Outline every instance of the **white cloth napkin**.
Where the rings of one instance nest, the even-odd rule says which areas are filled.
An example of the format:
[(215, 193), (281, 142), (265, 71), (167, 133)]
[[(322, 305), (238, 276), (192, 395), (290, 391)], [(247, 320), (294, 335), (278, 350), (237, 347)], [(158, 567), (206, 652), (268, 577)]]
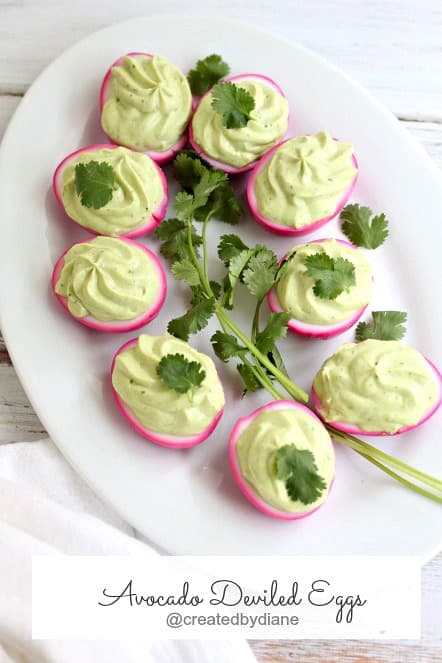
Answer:
[(48, 439), (37, 442), (8, 444), (0, 446), (0, 663), (257, 663), (246, 642), (216, 641), (193, 641), (111, 642), (35, 641), (31, 640), (31, 555), (36, 554), (140, 554), (157, 554), (146, 542), (135, 539), (136, 533), (96, 497), (64, 460), (52, 442)]

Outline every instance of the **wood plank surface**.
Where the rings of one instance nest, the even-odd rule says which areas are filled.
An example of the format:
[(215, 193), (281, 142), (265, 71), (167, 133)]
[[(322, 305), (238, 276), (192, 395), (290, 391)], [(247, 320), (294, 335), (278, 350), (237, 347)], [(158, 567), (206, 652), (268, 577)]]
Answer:
[(442, 88), (435, 84), (437, 76), (437, 55), (441, 50), (442, 12), (439, 0), (374, 0), (370, 1), (334, 0), (276, 0), (213, 0), (209, 2), (194, 0), (164, 0), (159, 4), (153, 0), (134, 0), (99, 2), (80, 0), (73, 2), (53, 0), (0, 0), (0, 92), (23, 93), (48, 62), (85, 35), (110, 23), (136, 16), (170, 12), (187, 13), (196, 12), (235, 19), (262, 26), (313, 49), (343, 69), (356, 80), (369, 89), (395, 113), (406, 119), (442, 120)]
[[(243, 20), (267, 28), (311, 48), (345, 70), (348, 74), (367, 88), (392, 111), (441, 168), (442, 166), (442, 61), (442, 6), (439, 0), (376, 0), (372, 1), (332, 0), (256, 0), (214, 0), (210, 3), (199, 0), (191, 0), (184, 6), (181, 0), (162, 0), (161, 12), (197, 12)], [(154, 0), (109, 0), (105, 3), (86, 0), (0, 0), (0, 139), (21, 97), (40, 71), (66, 48), (94, 30), (119, 20), (160, 11)], [(422, 641), (251, 641), (259, 663), (317, 662), (332, 663), (351, 662), (428, 663), (442, 660), (442, 553), (423, 568)], [(0, 444), (21, 440), (35, 440), (46, 434), (23, 392), (0, 334)]]

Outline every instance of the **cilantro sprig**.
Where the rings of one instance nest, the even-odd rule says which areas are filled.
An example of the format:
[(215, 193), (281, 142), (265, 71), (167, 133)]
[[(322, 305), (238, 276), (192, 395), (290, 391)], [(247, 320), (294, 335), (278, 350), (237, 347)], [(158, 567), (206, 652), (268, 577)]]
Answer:
[(399, 340), (403, 338), (406, 332), (405, 324), (407, 320), (407, 313), (399, 311), (372, 311), (372, 323), (361, 322), (357, 325), (355, 333), (356, 341), (359, 342), (369, 339), (386, 340)]
[[(173, 166), (175, 177), (181, 185), (186, 193), (195, 195), (197, 202), (194, 209), (194, 218), (199, 221), (203, 221), (207, 216), (214, 217), (228, 224), (235, 225), (239, 222), (243, 212), (233, 189), (228, 182), (228, 176), (210, 165), (202, 159), (192, 150), (183, 150), (177, 154)], [(211, 190), (207, 192), (207, 198), (205, 203), (201, 204), (203, 199), (199, 196), (206, 185), (206, 181), (211, 183)], [(215, 173), (214, 180), (210, 181), (210, 173)]]
[(309, 450), (300, 450), (293, 444), (289, 444), (281, 447), (274, 453), (275, 469), (275, 473), (278, 479), (285, 481), (285, 486), (290, 499), (294, 501), (299, 501), (306, 505), (314, 503), (322, 494), (326, 488), (326, 484), (323, 478), (319, 473), (313, 453)]
[(116, 178), (116, 174), (111, 164), (104, 162), (98, 162), (93, 160), (85, 163), (78, 163), (75, 167), (75, 185), (76, 191), (80, 198), (81, 204), (86, 207), (91, 208), (98, 209), (104, 206), (112, 199)]
[(191, 225), (189, 230), (189, 225), (185, 220), (181, 220), (177, 218), (171, 218), (162, 222), (155, 231), (154, 236), (163, 242), (160, 249), (161, 254), (167, 259), (174, 261), (181, 259), (189, 258), (191, 254), (189, 243), (189, 235), (193, 253), (198, 257), (198, 248), (202, 243), (202, 238), (193, 225)]
[(202, 95), (215, 85), (220, 80), (229, 74), (230, 68), (228, 64), (224, 62), (220, 55), (215, 54), (211, 54), (202, 59), (198, 60), (195, 67), (188, 73), (188, 79), (192, 93), (195, 95)]
[[(222, 235), (218, 245), (219, 266), (224, 272), (217, 282), (210, 278), (209, 269), (207, 228), (214, 218), (232, 223), (232, 217), (227, 213), (230, 208), (238, 210), (239, 204), (225, 174), (214, 169), (192, 152), (184, 151), (175, 159), (174, 170), (182, 189), (175, 201), (176, 217), (162, 222), (156, 231), (156, 237), (162, 241), (161, 253), (171, 261), (174, 277), (188, 284), (191, 296), (188, 310), (180, 317), (169, 322), (168, 331), (185, 340), (205, 327), (211, 318), (216, 318), (221, 326), (211, 337), (214, 352), (224, 362), (234, 361), (244, 386), (244, 394), (264, 388), (276, 399), (290, 398), (304, 403), (308, 402), (308, 394), (295, 383), (289, 375), (276, 343), (286, 335), (289, 313), (271, 313), (262, 324), (263, 312), (261, 308), (269, 289), (274, 286), (284, 269), (277, 267), (277, 258), (271, 250), (261, 244), (250, 248), (238, 235), (232, 233)], [(442, 503), (442, 481), (428, 475), (379, 450), (365, 442), (325, 424), (326, 428), (335, 441), (349, 447), (378, 468), (415, 492)], [(275, 470), (286, 483), (290, 496), (306, 503), (313, 503), (325, 488), (312, 458), (287, 444), (290, 450), (281, 452), (280, 460), (275, 460)], [(349, 261), (334, 261), (328, 256), (314, 254), (308, 267), (314, 279), (319, 296), (337, 296), (337, 291), (351, 287), (354, 279), (353, 266)], [(228, 312), (235, 307), (235, 291), (241, 287), (256, 301), (250, 334), (243, 332)], [(371, 325), (365, 323), (358, 335), (379, 334), (386, 321), (382, 316)], [(402, 320), (397, 317), (393, 333), (397, 337)], [(202, 222), (201, 230), (195, 228), (194, 221)], [(200, 378), (192, 377), (193, 383)], [(373, 326), (374, 332), (367, 330)]]
[(211, 107), (223, 117), (223, 123), (226, 128), (231, 129), (239, 129), (246, 126), (251, 118), (251, 113), (255, 107), (255, 102), (253, 97), (246, 89), (231, 82), (219, 83), (213, 87)]
[(352, 262), (343, 258), (338, 258), (334, 259), (327, 254), (318, 252), (309, 256), (305, 259), (304, 263), (307, 268), (306, 274), (314, 280), (313, 293), (320, 298), (333, 300), (344, 291), (348, 291), (356, 282), (355, 272), (355, 268)]
[(190, 390), (194, 391), (201, 385), (206, 376), (206, 373), (199, 362), (189, 360), (181, 353), (164, 355), (158, 364), (156, 370), (157, 374), (165, 383), (170, 388), (181, 394), (187, 393)]
[(355, 246), (362, 247), (369, 249), (374, 249), (383, 244), (389, 233), (388, 226), (388, 221), (384, 213), (374, 216), (370, 208), (354, 204), (349, 204), (341, 212), (340, 217), (343, 221), (342, 226), (342, 231)]

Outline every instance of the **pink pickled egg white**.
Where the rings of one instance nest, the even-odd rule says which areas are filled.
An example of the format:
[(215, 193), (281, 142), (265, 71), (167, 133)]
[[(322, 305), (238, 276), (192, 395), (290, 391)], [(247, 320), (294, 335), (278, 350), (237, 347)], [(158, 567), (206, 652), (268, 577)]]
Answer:
[(224, 412), (224, 407), (217, 413), (207, 428), (198, 434), (190, 436), (177, 436), (152, 431), (144, 427), (134, 416), (130, 410), (123, 401), (115, 389), (112, 382), (112, 377), (116, 360), (119, 354), (132, 347), (136, 344), (138, 339), (136, 338), (127, 342), (118, 349), (113, 358), (110, 371), (111, 387), (114, 398), (119, 409), (123, 415), (138, 434), (154, 443), (164, 447), (180, 449), (190, 448), (199, 444), (206, 440), (216, 427)]
[[(425, 358), (433, 371), (439, 386), (439, 395), (437, 401), (417, 423), (403, 427), (394, 433), (389, 433), (381, 431), (364, 431), (357, 426), (351, 423), (336, 421), (326, 421), (329, 425), (342, 432), (354, 435), (371, 436), (383, 436), (398, 435), (414, 429), (420, 426), (428, 420), (438, 409), (442, 400), (442, 377), (438, 369), (429, 359)], [(321, 406), (320, 400), (313, 387), (310, 394), (311, 401), (319, 417), (325, 421), (325, 419), (322, 415), (320, 410)]]
[[(214, 167), (223, 171), (229, 174), (237, 174), (251, 170), (257, 162), (256, 160), (240, 168), (227, 164), (215, 159), (206, 153), (203, 148), (196, 143), (193, 134), (192, 125), (193, 117), (189, 125), (189, 142), (196, 153)], [(247, 73), (229, 77), (219, 82), (223, 83), (227, 82), (238, 83), (242, 81), (255, 80), (274, 88), (282, 97), (286, 98), (285, 94), (279, 86), (273, 80), (266, 76), (254, 73)], [(204, 98), (211, 94), (212, 90), (204, 94), (196, 105), (194, 113)], [(278, 145), (282, 143), (280, 141)]]
[[(247, 198), (250, 210), (257, 222), (270, 232), (280, 235), (287, 236), (300, 236), (314, 232), (338, 215), (347, 202), (354, 189), (358, 176), (357, 171), (347, 190), (341, 198), (332, 214), (300, 228), (295, 228), (279, 224), (263, 216), (259, 210), (255, 193), (255, 180), (261, 170), (280, 146), (292, 139), (288, 138), (268, 151), (257, 163), (249, 177), (247, 185)], [(354, 153), (351, 158), (353, 164), (358, 170), (358, 163)]]
[[(166, 178), (160, 167), (155, 162), (154, 165), (161, 180), (164, 195), (157, 209), (148, 217), (143, 225), (133, 230), (118, 236), (118, 237), (135, 238), (152, 232), (162, 221), (166, 213), (168, 205), (168, 186)], [(96, 151), (103, 149), (115, 149), (120, 146), (114, 144), (94, 144), (74, 151), (62, 160), (54, 171), (53, 180), (53, 188), (55, 196), (62, 209), (67, 213), (62, 198), (62, 178), (64, 169), (80, 155), (84, 153)], [(99, 234), (92, 229), (75, 222), (89, 232), (96, 235)]]
[[(229, 441), (229, 460), (233, 476), (243, 494), (251, 503), (255, 507), (266, 515), (282, 520), (298, 520), (306, 517), (312, 514), (320, 508), (325, 501), (319, 505), (313, 508), (306, 507), (305, 511), (296, 513), (292, 513), (277, 509), (264, 501), (242, 475), (236, 452), (236, 445), (239, 438), (244, 431), (256, 416), (267, 410), (275, 410), (296, 409), (306, 413), (316, 421), (322, 425), (320, 419), (307, 407), (295, 401), (289, 400), (281, 400), (279, 401), (274, 401), (255, 410), (249, 416), (238, 419), (232, 431)], [(327, 491), (329, 495), (334, 480), (334, 476)], [(334, 453), (333, 445), (330, 440), (330, 446)]]
[(64, 251), (64, 252), (57, 261), (52, 272), (51, 283), (53, 291), (57, 299), (64, 309), (71, 315), (73, 319), (90, 328), (100, 331), (114, 333), (121, 333), (131, 331), (145, 325), (151, 321), (157, 316), (163, 305), (167, 294), (167, 283), (165, 271), (157, 256), (148, 248), (138, 243), (126, 238), (117, 238), (122, 241), (145, 252), (152, 263), (157, 273), (160, 284), (157, 295), (154, 300), (145, 313), (131, 320), (117, 321), (100, 321), (90, 316), (79, 318), (71, 314), (68, 307), (67, 299), (56, 292), (56, 285), (64, 265), (64, 257), (70, 249), (78, 244), (86, 243), (91, 241), (94, 237), (90, 237), (86, 239), (76, 243)]
[[(163, 152), (159, 152), (154, 150), (147, 150), (143, 152), (149, 156), (155, 163), (162, 164), (171, 161), (179, 151), (185, 147), (188, 141), (188, 135), (186, 130), (178, 141), (169, 149)], [(121, 64), (124, 57), (142, 55), (148, 58), (152, 58), (154, 56), (150, 53), (138, 52), (130, 52), (125, 55), (120, 57), (114, 62), (112, 64), (104, 76), (100, 89), (99, 98), (100, 113), (102, 113), (104, 105), (108, 97), (110, 82), (111, 82), (112, 68)], [(112, 138), (108, 136), (111, 143), (115, 145), (117, 144)], [(133, 149), (128, 146), (129, 149)]]
[[(369, 304), (367, 304), (356, 311), (352, 316), (345, 320), (335, 324), (325, 325), (319, 325), (300, 321), (294, 318), (290, 319), (287, 325), (288, 329), (292, 332), (305, 337), (320, 339), (326, 339), (341, 334), (350, 328), (360, 319)], [(282, 308), (277, 295), (276, 287), (272, 287), (267, 296), (267, 299), (270, 310), (274, 312), (284, 312)], [(338, 238), (325, 238), (314, 240), (308, 243), (320, 243), (330, 239), (334, 239), (342, 245), (355, 249), (356, 247), (349, 242)], [(286, 259), (287, 254), (280, 260), (280, 264)]]

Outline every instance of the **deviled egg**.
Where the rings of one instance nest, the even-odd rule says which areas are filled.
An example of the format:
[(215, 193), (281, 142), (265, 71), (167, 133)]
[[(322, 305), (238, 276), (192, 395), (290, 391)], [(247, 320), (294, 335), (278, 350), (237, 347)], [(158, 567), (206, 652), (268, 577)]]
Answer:
[(344, 344), (324, 362), (313, 381), (312, 401), (319, 416), (335, 428), (344, 432), (359, 435), (387, 435), (403, 433), (424, 423), (438, 408), (441, 402), (442, 380), (438, 369), (416, 350), (400, 341), (368, 339), (362, 342)]
[(64, 252), (55, 265), (52, 276), (52, 287), (59, 302), (77, 321), (93, 329), (110, 332), (126, 332), (140, 327), (151, 321), (159, 312), (165, 300), (167, 289), (165, 271), (156, 255), (146, 247), (128, 239), (120, 239), (102, 236), (87, 239), (74, 245)]
[[(328, 338), (342, 333), (356, 323), (363, 313), (370, 301), (372, 290), (372, 269), (363, 252), (344, 240), (330, 238), (317, 240), (295, 246), (285, 257), (282, 262), (283, 268), (279, 279), (268, 295), (268, 303), (272, 311), (288, 311), (292, 316), (288, 323), (289, 330), (297, 334), (314, 338)], [(317, 295), (315, 277), (309, 274), (306, 259), (315, 255), (331, 257), (334, 266), (337, 260), (347, 260), (353, 267), (353, 284), (345, 288), (334, 298)]]
[(223, 116), (212, 107), (213, 99), (213, 90), (209, 90), (200, 100), (192, 118), (189, 128), (189, 139), (195, 151), (213, 166), (229, 173), (238, 173), (251, 169), (259, 158), (282, 139), (287, 131), (289, 111), (287, 99), (279, 86), (270, 78), (257, 74), (242, 74), (228, 78), (222, 82), (222, 86), (230, 83), (246, 91), (253, 99), (254, 107), (250, 114), (250, 118), (246, 125), (239, 128), (227, 128), (223, 120)]
[[(223, 413), (225, 401), (223, 388), (212, 360), (206, 355), (197, 351), (187, 343), (168, 334), (157, 336), (143, 334), (125, 344), (115, 354), (111, 369), (112, 390), (119, 409), (135, 430), (142, 436), (159, 445), (175, 448), (184, 448), (196, 445), (204, 441), (215, 428)], [(198, 364), (205, 375), (199, 386), (184, 393), (179, 392), (169, 386), (158, 374), (158, 368), (163, 358), (181, 356), (184, 360)]]
[(68, 216), (79, 225), (96, 234), (113, 236), (136, 237), (152, 232), (163, 219), (168, 206), (168, 187), (166, 179), (159, 166), (146, 155), (121, 147), (104, 144), (96, 144), (76, 151), (67, 156), (56, 168), (53, 178), (53, 187), (56, 198)]
[(105, 75), (100, 92), (100, 104), (102, 127), (113, 142), (148, 154), (155, 162), (162, 163), (170, 160), (187, 144), (187, 127), (191, 112), (192, 96), (188, 82), (184, 74), (164, 56), (132, 51), (116, 60)]
[(248, 180), (247, 194), (250, 210), (257, 221), (267, 230), (282, 235), (302, 235), (315, 231), (337, 215), (345, 205), (355, 185), (358, 173), (357, 161), (351, 144), (332, 138), (327, 132), (323, 131), (316, 134), (300, 136), (288, 139), (265, 154), (255, 167)]
[(310, 515), (320, 507), (328, 497), (334, 476), (335, 462), (334, 450), (329, 434), (319, 419), (307, 407), (294, 401), (281, 400), (272, 402), (256, 410), (246, 417), (238, 419), (233, 429), (229, 443), (229, 459), (234, 478), (245, 497), (258, 509), (267, 515), (284, 520), (296, 520)]

